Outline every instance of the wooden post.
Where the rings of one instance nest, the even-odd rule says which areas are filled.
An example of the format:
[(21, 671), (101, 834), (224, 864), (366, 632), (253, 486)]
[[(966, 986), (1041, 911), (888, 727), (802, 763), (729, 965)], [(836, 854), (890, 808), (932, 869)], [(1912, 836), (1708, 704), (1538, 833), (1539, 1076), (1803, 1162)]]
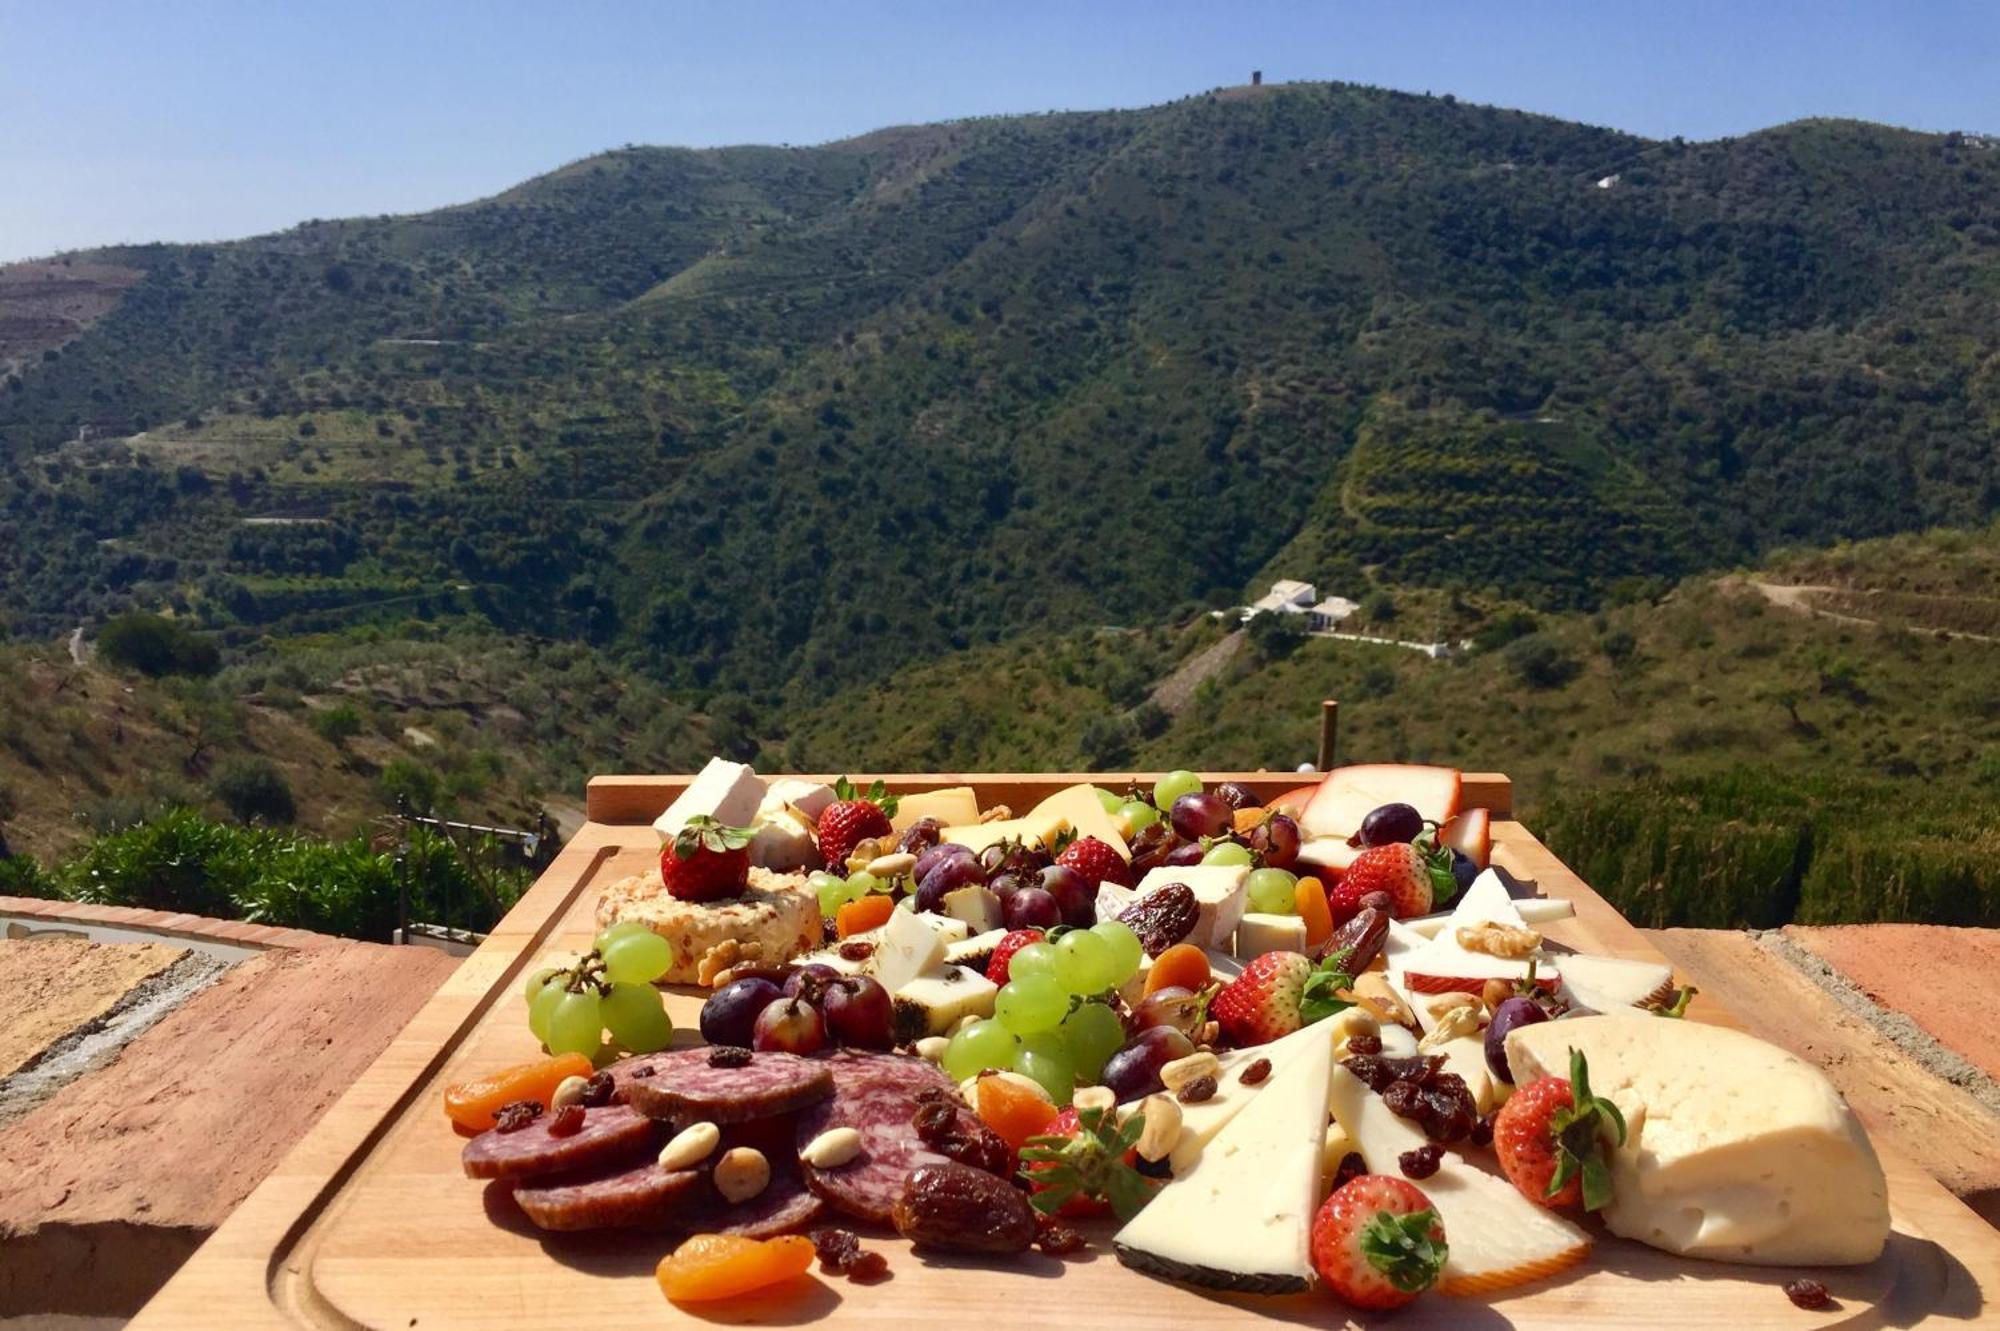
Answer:
[(1323, 700), (1320, 718), (1318, 746), (1316, 768), (1322, 772), (1330, 771), (1334, 765), (1337, 737), (1338, 700)]

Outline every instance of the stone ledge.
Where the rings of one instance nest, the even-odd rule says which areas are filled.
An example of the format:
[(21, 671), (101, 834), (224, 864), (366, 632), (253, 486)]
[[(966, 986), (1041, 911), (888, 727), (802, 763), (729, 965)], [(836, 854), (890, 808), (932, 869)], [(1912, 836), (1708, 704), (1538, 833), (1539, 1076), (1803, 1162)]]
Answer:
[(191, 914), (48, 899), (0, 896), (0, 915), (24, 916), (47, 922), (52, 927), (69, 924), (122, 928), (173, 937), (210, 941), (261, 949), (281, 948), (299, 950), (342, 944), (349, 941), (304, 930), (219, 919)]

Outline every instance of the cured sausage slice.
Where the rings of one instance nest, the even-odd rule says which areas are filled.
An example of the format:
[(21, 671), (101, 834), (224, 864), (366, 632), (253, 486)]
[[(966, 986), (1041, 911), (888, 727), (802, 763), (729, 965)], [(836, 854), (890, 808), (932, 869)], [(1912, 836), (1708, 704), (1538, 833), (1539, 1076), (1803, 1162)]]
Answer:
[(627, 1106), (613, 1104), (585, 1110), (582, 1127), (573, 1134), (558, 1137), (549, 1131), (554, 1116), (546, 1113), (522, 1129), (506, 1133), (491, 1129), (466, 1142), (461, 1159), (466, 1175), (479, 1179), (516, 1178), (596, 1170), (624, 1164), (658, 1150), (661, 1130), (657, 1123)]
[(706, 1120), (721, 1125), (744, 1122), (788, 1114), (830, 1097), (835, 1085), (827, 1061), (778, 1052), (749, 1053), (746, 1061), (711, 1062), (712, 1049), (700, 1047), (647, 1055), (624, 1061), (612, 1069), (617, 1087), (632, 1107), (650, 1117), (683, 1124)]
[(772, 1179), (763, 1192), (745, 1202), (730, 1204), (711, 1190), (677, 1221), (692, 1232), (723, 1233), (759, 1239), (800, 1231), (818, 1220), (826, 1210), (823, 1201), (807, 1189), (796, 1170), (781, 1168), (774, 1159)]
[(522, 1184), (514, 1189), (513, 1199), (533, 1223), (545, 1230), (566, 1231), (621, 1227), (662, 1227), (677, 1224), (689, 1201), (703, 1189), (703, 1174), (694, 1170), (666, 1170), (651, 1160), (623, 1170), (594, 1176), (567, 1176)]
[(912, 1123), (917, 1111), (925, 1105), (925, 1091), (954, 1106), (956, 1131), (970, 1137), (988, 1132), (976, 1116), (958, 1100), (955, 1085), (940, 1069), (922, 1059), (883, 1053), (841, 1053), (823, 1061), (834, 1077), (834, 1095), (800, 1114), (795, 1138), (801, 1148), (822, 1132), (841, 1126), (853, 1127), (863, 1140), (860, 1152), (849, 1163), (828, 1170), (801, 1163), (806, 1186), (839, 1211), (865, 1221), (887, 1225), (908, 1174), (919, 1165), (949, 1163), (949, 1157), (922, 1141)]

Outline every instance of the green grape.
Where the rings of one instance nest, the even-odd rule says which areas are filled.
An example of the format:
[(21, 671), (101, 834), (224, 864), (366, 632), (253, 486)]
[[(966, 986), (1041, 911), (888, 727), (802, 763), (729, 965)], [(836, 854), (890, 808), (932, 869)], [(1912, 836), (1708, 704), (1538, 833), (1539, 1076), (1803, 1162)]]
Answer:
[(619, 921), (607, 927), (598, 934), (593, 942), (593, 948), (603, 955), (608, 945), (616, 939), (630, 934), (651, 932), (645, 924), (637, 921)]
[(998, 1020), (989, 1018), (969, 1023), (951, 1038), (942, 1060), (943, 1069), (955, 1081), (961, 1082), (990, 1068), (1001, 1069), (1011, 1068), (1019, 1045), (1019, 1039)]
[(1155, 804), (1160, 810), (1170, 809), (1175, 800), (1186, 794), (1199, 793), (1202, 789), (1202, 783), (1195, 773), (1181, 768), (1167, 773), (1157, 780), (1153, 791)]
[(594, 1057), (600, 1047), (603, 1027), (600, 997), (595, 988), (587, 988), (580, 993), (564, 992), (554, 1005), (547, 1022), (546, 1046), (552, 1054), (576, 1053)]
[(1053, 1030), (1067, 1013), (1068, 998), (1055, 979), (1047, 976), (1014, 977), (1010, 967), (1010, 982), (996, 994), (995, 1017), (1010, 1032), (1022, 1036)]
[(646, 983), (615, 983), (600, 1004), (604, 1025), (614, 1041), (635, 1053), (649, 1053), (664, 1048), (671, 1040), (674, 1028), (657, 991)]
[(835, 916), (839, 908), (847, 899), (847, 887), (845, 881), (832, 875), (816, 876), (813, 884), (821, 915), (827, 918)]
[(885, 881), (865, 871), (858, 871), (846, 880), (847, 901), (858, 901), (873, 892), (886, 889)]
[(529, 1002), (528, 1017), (531, 1032), (546, 1046), (549, 1041), (549, 1023), (555, 1007), (565, 992), (563, 983), (545, 983)]
[(1039, 941), (1020, 948), (1008, 959), (1007, 972), (1010, 981), (1035, 975), (1054, 979), (1055, 950), (1052, 945)]
[(1054, 945), (1054, 979), (1069, 994), (1094, 994), (1114, 984), (1115, 957), (1112, 943), (1084, 928), (1063, 935)]
[(1100, 787), (1094, 787), (1093, 791), (1105, 812), (1109, 814), (1117, 814), (1125, 803), (1124, 797)]
[(555, 967), (544, 967), (533, 972), (526, 981), (524, 992), (525, 999), (532, 1005), (534, 999), (548, 979), (559, 973), (561, 968)]
[(1275, 868), (1261, 868), (1252, 871), (1245, 879), (1245, 888), (1249, 909), (1259, 913), (1296, 914), (1296, 892), (1297, 876), (1287, 871)]
[(1161, 813), (1151, 805), (1139, 800), (1123, 804), (1114, 812), (1123, 816), (1135, 834), (1160, 821)]
[(665, 973), (674, 964), (674, 952), (671, 942), (648, 929), (612, 940), (603, 956), (605, 974), (615, 984), (649, 984)]
[(1201, 863), (1212, 865), (1247, 865), (1253, 863), (1253, 857), (1248, 848), (1239, 843), (1231, 841), (1222, 841), (1215, 844), (1204, 855)]
[(1106, 941), (1111, 947), (1111, 987), (1122, 985), (1136, 973), (1144, 955), (1143, 945), (1130, 927), (1117, 920), (1107, 920), (1095, 924), (1090, 931)]
[(1024, 1038), (1013, 1060), (1013, 1070), (1029, 1077), (1041, 1085), (1058, 1105), (1067, 1104), (1074, 1094), (1076, 1075), (1060, 1035), (1051, 1031)]
[(1076, 1079), (1085, 1082), (1095, 1082), (1108, 1058), (1126, 1043), (1125, 1025), (1116, 1011), (1103, 1003), (1089, 1002), (1080, 1006), (1066, 1018), (1060, 1029), (1064, 1050)]

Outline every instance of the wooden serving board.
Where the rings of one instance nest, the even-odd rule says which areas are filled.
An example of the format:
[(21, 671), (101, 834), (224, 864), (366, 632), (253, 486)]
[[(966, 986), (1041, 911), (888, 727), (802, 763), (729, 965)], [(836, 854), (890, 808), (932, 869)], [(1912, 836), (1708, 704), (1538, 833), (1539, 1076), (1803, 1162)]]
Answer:
[[(543, 957), (588, 947), (598, 884), (654, 865), (658, 846), (648, 825), (688, 778), (619, 777), (592, 782), (588, 822), (544, 875), (371, 1068), (141, 1313), (134, 1328), (329, 1327), (535, 1329), (572, 1325), (600, 1330), (705, 1323), (927, 1328), (991, 1318), (1000, 1327), (1127, 1327), (1244, 1326), (1275, 1321), (1338, 1327), (1348, 1314), (1332, 1297), (1258, 1298), (1208, 1295), (1125, 1271), (1109, 1253), (1109, 1225), (1092, 1233), (1092, 1254), (1062, 1263), (1038, 1254), (1006, 1263), (918, 1256), (892, 1234), (863, 1236), (889, 1256), (892, 1277), (869, 1287), (826, 1276), (792, 1283), (783, 1292), (705, 1308), (677, 1308), (663, 1299), (650, 1274), (673, 1240), (658, 1235), (541, 1235), (459, 1167), (461, 1144), (438, 1107), (445, 1083), (539, 1055), (525, 1022), (520, 984)], [(2000, 1235), (1915, 1166), (1885, 1150), (1895, 1228), (1885, 1255), (1870, 1267), (1813, 1271), (1840, 1300), (1837, 1310), (1813, 1314), (1793, 1308), (1780, 1287), (1800, 1271), (1685, 1261), (1606, 1235), (1582, 1268), (1484, 1301), (1430, 1296), (1394, 1318), (1400, 1327), (1896, 1326), (1987, 1321), (2000, 1281)], [(1577, 917), (1548, 926), (1549, 936), (1582, 950), (1659, 960), (1644, 938), (1513, 820), (1505, 776), (1468, 775), (1466, 800), (1495, 810), (1496, 861), (1576, 905)], [(924, 775), (884, 776), (893, 791), (972, 783), (984, 802), (1024, 808), (1051, 791), (1083, 779), (1119, 786), (1132, 774)], [(667, 1001), (684, 1040), (691, 1043), (701, 991), (681, 990)], [(1271, 797), (1298, 784), (1293, 774), (1223, 774)], [(1697, 1019), (1734, 1026), (1732, 1015), (1698, 998)]]

